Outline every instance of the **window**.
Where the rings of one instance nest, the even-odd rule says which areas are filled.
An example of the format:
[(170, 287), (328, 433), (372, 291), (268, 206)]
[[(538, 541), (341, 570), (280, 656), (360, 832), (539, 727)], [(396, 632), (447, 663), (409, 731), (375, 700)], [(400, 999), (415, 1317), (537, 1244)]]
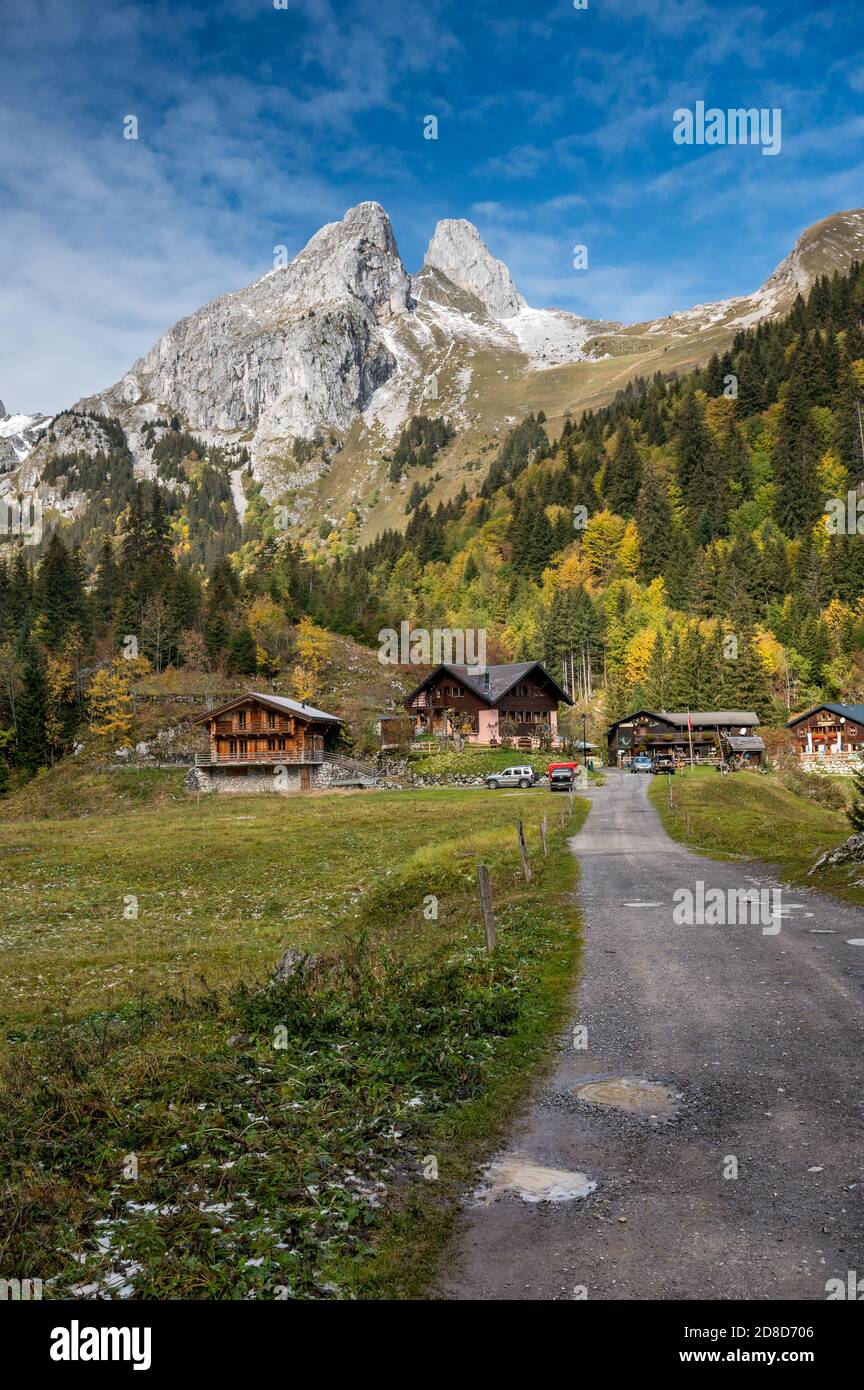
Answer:
[(274, 712), (268, 712), (267, 717), (267, 729), (275, 729), (276, 725), (276, 717)]
[(240, 711), (237, 716), (238, 726), (239, 729), (246, 729), (246, 715), (245, 711)]

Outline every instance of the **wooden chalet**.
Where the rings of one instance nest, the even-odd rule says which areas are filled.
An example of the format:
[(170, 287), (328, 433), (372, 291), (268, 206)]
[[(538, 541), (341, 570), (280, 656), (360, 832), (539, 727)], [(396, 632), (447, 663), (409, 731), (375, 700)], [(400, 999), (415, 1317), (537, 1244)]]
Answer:
[(560, 743), (557, 721), (559, 703), (574, 704), (571, 698), (538, 662), (486, 665), (483, 669), (460, 665), (442, 664), (432, 670), (406, 698), (405, 705), (417, 737), (429, 733), (445, 736), (460, 732), (470, 744), (494, 746), (508, 738), (516, 747), (539, 748), (548, 737), (554, 747)]
[(791, 730), (795, 752), (804, 766), (820, 766), (829, 770), (848, 771), (850, 763), (858, 761), (864, 754), (864, 704), (822, 704), (790, 719), (786, 727)]
[(209, 735), (209, 757), (198, 761), (197, 767), (204, 771), (218, 771), (244, 777), (262, 770), (272, 771), (277, 765), (284, 770), (283, 779), (296, 784), (296, 790), (309, 790), (314, 783), (316, 770), (324, 764), (326, 744), (338, 730), (342, 721), (337, 717), (316, 708), (307, 702), (280, 696), (249, 692), (217, 708), (204, 712), (193, 720), (194, 724), (206, 725)]
[(753, 765), (760, 764), (764, 751), (764, 742), (753, 730), (758, 723), (757, 715), (751, 711), (689, 711), (677, 712), (638, 710), (613, 723), (607, 732), (608, 762), (610, 766), (628, 766), (635, 756), (646, 753), (649, 757), (669, 754), (679, 762), (689, 762), (691, 754), (695, 762), (721, 761), (733, 757)]

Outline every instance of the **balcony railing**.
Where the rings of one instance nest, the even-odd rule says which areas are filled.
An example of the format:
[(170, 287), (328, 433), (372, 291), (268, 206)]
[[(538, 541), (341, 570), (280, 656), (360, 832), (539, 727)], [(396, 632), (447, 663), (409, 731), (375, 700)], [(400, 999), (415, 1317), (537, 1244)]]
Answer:
[(294, 720), (287, 720), (274, 724), (269, 724), (264, 720), (258, 720), (241, 725), (229, 720), (216, 722), (213, 732), (221, 736), (242, 737), (273, 734), (280, 735), (293, 734)]
[(323, 764), (325, 760), (323, 749), (303, 749), (265, 750), (253, 750), (229, 752), (219, 751), (215, 757), (210, 754), (196, 754), (196, 766), (214, 766), (236, 764), (258, 765), (263, 764), (282, 764), (286, 765), (307, 764)]

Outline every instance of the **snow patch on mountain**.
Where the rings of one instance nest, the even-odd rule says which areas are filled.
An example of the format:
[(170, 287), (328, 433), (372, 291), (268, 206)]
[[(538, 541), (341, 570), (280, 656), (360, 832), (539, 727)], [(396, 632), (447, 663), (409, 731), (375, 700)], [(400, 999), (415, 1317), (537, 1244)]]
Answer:
[(8, 414), (4, 404), (0, 400), (0, 470), (6, 471), (15, 468), (25, 460), (35, 444), (50, 424), (52, 418), (40, 414), (30, 415), (20, 413)]
[(531, 368), (540, 368), (585, 360), (583, 349), (585, 341), (596, 332), (596, 325), (560, 309), (534, 309), (523, 303), (518, 313), (506, 321), (506, 330), (515, 337)]

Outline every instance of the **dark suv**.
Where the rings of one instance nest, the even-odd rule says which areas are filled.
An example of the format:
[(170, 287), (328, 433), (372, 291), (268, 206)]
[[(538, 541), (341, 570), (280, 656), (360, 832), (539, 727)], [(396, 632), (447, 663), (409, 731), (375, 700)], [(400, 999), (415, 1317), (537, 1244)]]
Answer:
[(674, 758), (669, 755), (658, 755), (653, 759), (652, 766), (652, 772), (655, 774), (665, 774), (670, 775), (675, 773), (675, 765)]
[(558, 768), (552, 770), (549, 779), (550, 791), (563, 791), (568, 792), (573, 788), (575, 779), (573, 770), (570, 768)]

